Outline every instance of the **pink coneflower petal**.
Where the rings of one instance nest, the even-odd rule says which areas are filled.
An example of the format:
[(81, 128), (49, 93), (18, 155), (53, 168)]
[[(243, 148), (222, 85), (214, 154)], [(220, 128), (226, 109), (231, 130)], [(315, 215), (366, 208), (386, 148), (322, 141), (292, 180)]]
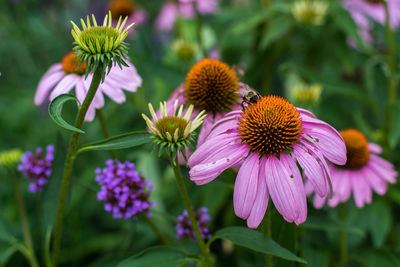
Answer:
[(380, 154), (382, 153), (382, 149), (379, 145), (372, 143), (368, 143), (368, 147), (371, 152), (376, 154)]
[[(239, 217), (246, 220), (249, 216), (255, 201), (257, 195), (257, 191), (259, 176), (259, 160), (257, 154), (253, 153), (243, 163), (239, 170), (235, 183), (233, 199), (235, 214)], [(266, 187), (264, 177), (259, 181), (264, 183), (264, 187)], [(262, 196), (266, 195), (264, 193)]]
[(231, 153), (227, 155), (214, 161), (201, 164), (199, 164), (190, 169), (190, 175), (192, 180), (197, 184), (202, 184), (201, 180), (204, 180), (205, 176), (207, 181), (214, 179), (224, 171), (224, 170), (240, 163), (249, 152), (249, 148), (238, 144), (234, 145), (228, 146), (226, 151)]
[(115, 102), (120, 104), (124, 102), (125, 102), (126, 98), (124, 92), (119, 88), (112, 84), (110, 81), (106, 80), (102, 85), (102, 91), (111, 99)]
[(81, 77), (75, 74), (68, 74), (61, 80), (53, 90), (50, 95), (49, 99), (52, 100), (57, 96), (63, 94), (67, 93), (73, 89), (79, 81), (80, 78)]
[(332, 127), (324, 122), (317, 119), (312, 118), (308, 116), (303, 116), (302, 114), (303, 133), (307, 134), (318, 140), (314, 143), (323, 153), (326, 158), (333, 163), (338, 165), (342, 165), (346, 163), (346, 148), (344, 144), (343, 140), (340, 134)]
[(218, 0), (198, 0), (196, 1), (197, 5), (198, 12), (205, 15), (208, 14), (215, 13), (218, 6)]
[(383, 159), (375, 155), (371, 154), (370, 157), (369, 167), (375, 172), (375, 174), (379, 175), (381, 178), (390, 183), (395, 183), (396, 181), (397, 172), (393, 169), (393, 167), (390, 163)]
[[(254, 203), (249, 216), (247, 219), (247, 224), (249, 228), (257, 228), (258, 226), (261, 222), (266, 212), (269, 200), (269, 195), (266, 182), (266, 178), (265, 175), (260, 175), (259, 174), (258, 180), (256, 196)], [(265, 170), (262, 169), (266, 167), (261, 165), (260, 170), (265, 174)], [(256, 159), (258, 162), (259, 163), (259, 159)]]
[(363, 172), (363, 176), (368, 182), (376, 193), (380, 195), (382, 195), (386, 193), (387, 189), (387, 185), (385, 181), (377, 175), (376, 174), (373, 170), (370, 169), (368, 165), (366, 167), (365, 165)]
[(156, 20), (156, 28), (161, 31), (171, 31), (173, 28), (176, 18), (178, 14), (178, 10), (177, 5), (171, 2), (166, 2), (162, 9), (161, 10)]
[(46, 75), (48, 73), (46, 73), (40, 81), (34, 98), (34, 102), (36, 105), (40, 105), (44, 100), (47, 96), (49, 92), (66, 74), (62, 71), (55, 71), (50, 74)]
[(315, 189), (315, 190), (321, 197), (326, 196), (329, 192), (329, 187), (326, 179), (320, 179), (326, 177), (325, 170), (317, 161), (313, 156), (300, 146), (296, 146), (294, 150), (295, 157), (303, 169), (305, 177), (308, 179)]
[(362, 177), (361, 178), (358, 174), (353, 176), (350, 180), (351, 182), (354, 195), (354, 200), (356, 204), (357, 207), (361, 208), (363, 207), (365, 203), (370, 203), (372, 199), (372, 193), (371, 189)]

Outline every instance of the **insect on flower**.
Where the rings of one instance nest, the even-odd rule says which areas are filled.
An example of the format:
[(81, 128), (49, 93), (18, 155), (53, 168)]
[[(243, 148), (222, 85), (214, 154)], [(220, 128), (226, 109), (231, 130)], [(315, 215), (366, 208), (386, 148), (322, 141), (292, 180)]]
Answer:
[(242, 103), (241, 101), (242, 110), (246, 109), (245, 108), (244, 103), (245, 103), (248, 105), (255, 103), (262, 97), (257, 91), (253, 89), (246, 85), (242, 85), (242, 88), (245, 90), (242, 95)]

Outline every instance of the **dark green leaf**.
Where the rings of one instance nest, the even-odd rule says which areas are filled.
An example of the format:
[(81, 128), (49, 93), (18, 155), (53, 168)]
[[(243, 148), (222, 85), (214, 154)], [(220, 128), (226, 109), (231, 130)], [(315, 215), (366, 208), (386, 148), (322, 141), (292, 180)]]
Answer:
[(141, 131), (139, 132), (132, 132), (115, 136), (96, 142), (84, 145), (76, 151), (76, 155), (83, 152), (87, 151), (104, 150), (113, 150), (120, 149), (129, 148), (145, 144), (151, 141), (151, 135), (147, 132)]
[(363, 236), (364, 232), (360, 229), (349, 225), (345, 223), (326, 218), (309, 217), (306, 222), (301, 225), (303, 228), (313, 230), (335, 231), (344, 231), (356, 234)]
[(62, 117), (61, 113), (63, 104), (68, 101), (73, 100), (79, 103), (78, 99), (74, 96), (69, 94), (61, 94), (52, 100), (48, 108), (48, 112), (50, 116), (56, 124), (57, 124), (65, 129), (78, 132), (80, 133), (84, 133), (84, 131), (73, 126), (66, 122)]
[(280, 15), (272, 19), (268, 25), (268, 27), (266, 32), (261, 41), (260, 48), (265, 49), (273, 42), (278, 40), (290, 31), (291, 27), (292, 29), (293, 22), (292, 18), (289, 16)]
[(268, 238), (258, 231), (243, 227), (228, 227), (220, 230), (215, 233), (212, 238), (207, 244), (211, 244), (214, 240), (219, 239), (223, 239), (228, 240), (238, 245), (263, 253), (268, 254), (291, 261), (294, 261), (302, 263), (306, 263), (305, 260), (297, 256), (288, 250), (282, 247), (272, 239)]
[(400, 262), (398, 261), (394, 255), (384, 250), (377, 250), (369, 249), (361, 252), (357, 254), (352, 257), (362, 264), (361, 266), (370, 267), (382, 266), (387, 267), (396, 267), (400, 266)]
[(310, 247), (305, 246), (303, 249), (305, 258), (306, 258), (307, 262), (307, 267), (328, 267), (330, 266), (329, 261), (329, 252), (325, 249), (318, 249)]
[(118, 266), (119, 267), (168, 267), (172, 266), (176, 267), (183, 266), (187, 261), (185, 253), (179, 250), (172, 248), (160, 246), (161, 247), (154, 247), (147, 249), (143, 251), (137, 255), (131, 257), (121, 262)]

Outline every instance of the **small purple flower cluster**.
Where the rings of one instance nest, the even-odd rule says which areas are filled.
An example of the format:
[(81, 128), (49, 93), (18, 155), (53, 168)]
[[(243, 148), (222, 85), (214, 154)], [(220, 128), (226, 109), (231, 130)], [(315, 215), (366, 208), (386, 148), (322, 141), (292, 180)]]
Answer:
[[(178, 216), (178, 223), (176, 226), (177, 235), (176, 236), (177, 239), (185, 239), (191, 237), (195, 240), (196, 240), (196, 236), (189, 218), (187, 210), (184, 210), (182, 215)], [(208, 223), (211, 221), (211, 217), (207, 214), (208, 210), (206, 207), (201, 208), (195, 212), (195, 216), (201, 235), (203, 239), (207, 240), (211, 238), (211, 235), (207, 227)]]
[(46, 155), (44, 156), (42, 147), (37, 148), (35, 154), (28, 150), (21, 158), (20, 163), (18, 166), (18, 170), (22, 172), (25, 177), (31, 181), (29, 185), (28, 190), (32, 192), (38, 192), (42, 191), (44, 187), (47, 183), (52, 171), (51, 169), (54, 158), (54, 146), (49, 144), (46, 148)]
[(132, 217), (135, 219), (138, 214), (142, 212), (146, 212), (147, 216), (151, 217), (150, 207), (155, 205), (154, 201), (149, 201), (149, 197), (153, 187), (150, 181), (145, 179), (134, 170), (135, 166), (133, 163), (126, 161), (122, 163), (117, 160), (110, 160), (112, 159), (106, 161), (106, 167), (102, 169), (100, 168), (96, 169), (96, 181), (98, 181), (101, 186), (101, 188), (97, 195), (98, 199), (105, 202), (104, 208), (108, 212), (112, 212), (114, 218), (121, 218), (128, 219)]

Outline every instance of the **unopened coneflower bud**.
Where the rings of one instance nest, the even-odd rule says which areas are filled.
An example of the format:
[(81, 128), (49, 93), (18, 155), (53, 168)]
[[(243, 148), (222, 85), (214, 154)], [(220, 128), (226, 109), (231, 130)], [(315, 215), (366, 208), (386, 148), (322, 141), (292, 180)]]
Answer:
[(197, 45), (194, 43), (189, 42), (183, 39), (178, 39), (172, 44), (172, 48), (175, 53), (180, 59), (185, 60), (189, 60), (193, 58), (195, 54), (197, 49)]
[(125, 27), (128, 17), (124, 18), (120, 17), (115, 28), (112, 25), (112, 15), (110, 10), (105, 17), (103, 23), (98, 25), (94, 15), (92, 15), (92, 24), (88, 15), (86, 18), (86, 22), (82, 19), (80, 20), (82, 28), (82, 31), (74, 22), (70, 21), (73, 26), (71, 33), (75, 41), (76, 46), (74, 48), (76, 56), (80, 58), (80, 63), (87, 62), (86, 69), (86, 75), (90, 72), (94, 73), (98, 67), (101, 70), (103, 79), (105, 75), (106, 69), (110, 70), (113, 64), (118, 64), (121, 69), (123, 65), (128, 66), (124, 60), (127, 56), (127, 45), (124, 41), (128, 34), (129, 29), (135, 24), (133, 23)]
[(315, 105), (319, 100), (323, 89), (321, 85), (317, 84), (313, 84), (309, 85), (301, 82), (295, 84), (291, 89), (290, 87), (290, 98), (296, 105), (300, 106), (309, 107)]
[(11, 149), (13, 150), (2, 151), (0, 154), (0, 169), (6, 170), (7, 171), (12, 170), (16, 170), (16, 166), (17, 166), (23, 154), (23, 151), (19, 149)]
[(172, 152), (178, 151), (183, 151), (185, 147), (187, 147), (193, 139), (193, 133), (202, 123), (206, 115), (204, 111), (199, 112), (195, 118), (191, 119), (194, 107), (193, 104), (189, 106), (184, 115), (183, 104), (178, 109), (178, 101), (175, 101), (172, 110), (167, 110), (167, 106), (166, 102), (160, 103), (160, 111), (158, 116), (154, 110), (152, 104), (149, 104), (149, 108), (152, 118), (152, 120), (142, 113), (142, 115), (150, 131), (153, 135), (157, 144), (165, 148), (167, 148)]
[(328, 3), (321, 0), (300, 0), (293, 3), (292, 8), (292, 13), (295, 19), (303, 23), (314, 25), (318, 26), (323, 24), (326, 12), (328, 8)]

